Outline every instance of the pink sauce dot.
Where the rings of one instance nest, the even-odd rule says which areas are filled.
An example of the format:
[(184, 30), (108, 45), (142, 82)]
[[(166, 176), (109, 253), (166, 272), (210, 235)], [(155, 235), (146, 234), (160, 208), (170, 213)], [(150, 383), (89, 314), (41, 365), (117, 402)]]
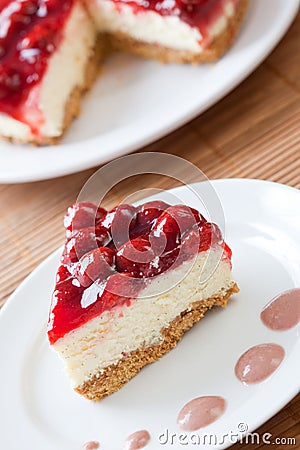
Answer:
[(97, 450), (100, 446), (100, 445), (98, 441), (92, 441), (85, 443), (83, 447), (83, 450)]
[(208, 425), (212, 423), (220, 417), (224, 412), (226, 408), (226, 402), (224, 398), (216, 396), (205, 396), (196, 398), (187, 403), (181, 410), (178, 415), (177, 422), (180, 428), (187, 431), (192, 431), (197, 430)]
[(140, 430), (128, 436), (125, 443), (125, 450), (137, 450), (142, 448), (146, 446), (151, 438), (149, 432), (146, 430)]
[(276, 297), (267, 304), (262, 311), (260, 316), (262, 321), (264, 325), (273, 330), (282, 331), (288, 330), (295, 326), (299, 323), (300, 319), (300, 288), (296, 288), (285, 292), (280, 295)]
[(242, 383), (249, 384), (258, 383), (269, 377), (278, 367), (281, 363), (285, 355), (285, 350), (279, 345), (270, 343), (268, 344), (263, 344), (255, 346), (246, 351), (239, 359), (235, 367), (235, 375)]

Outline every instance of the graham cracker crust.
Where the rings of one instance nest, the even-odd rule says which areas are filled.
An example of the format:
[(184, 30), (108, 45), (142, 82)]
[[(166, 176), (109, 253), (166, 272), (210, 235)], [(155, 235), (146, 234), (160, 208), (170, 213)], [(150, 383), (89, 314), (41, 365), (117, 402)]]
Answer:
[(104, 372), (96, 375), (90, 380), (76, 388), (74, 390), (89, 400), (98, 401), (118, 390), (127, 382), (136, 375), (145, 366), (158, 360), (176, 346), (183, 336), (186, 331), (188, 330), (204, 316), (206, 312), (214, 306), (219, 306), (226, 307), (230, 296), (235, 293), (240, 292), (238, 287), (235, 283), (234, 286), (223, 294), (204, 300), (192, 303), (190, 309), (183, 312), (170, 323), (169, 327), (162, 330), (163, 339), (162, 343), (136, 350), (126, 356), (115, 365), (113, 364), (107, 367)]
[(121, 32), (107, 35), (113, 49), (130, 53), (146, 58), (154, 59), (164, 63), (198, 64), (218, 61), (217, 60), (229, 49), (238, 33), (246, 13), (248, 6), (249, 0), (241, 0), (233, 17), (229, 19), (228, 25), (224, 31), (214, 39), (211, 42), (201, 53), (196, 53), (183, 50), (177, 50), (154, 44), (145, 43), (132, 38)]
[(53, 145), (57, 145), (60, 141), (63, 135), (73, 120), (80, 114), (81, 108), (81, 101), (82, 97), (92, 86), (98, 75), (100, 63), (103, 61), (107, 53), (107, 46), (104, 39), (99, 37), (94, 48), (92, 50), (89, 58), (86, 64), (83, 86), (76, 86), (71, 92), (65, 107), (62, 135), (54, 137), (40, 136), (30, 138), (29, 140), (25, 139), (17, 139), (1, 135), (0, 137), (14, 143), (25, 144), (30, 144), (36, 146)]

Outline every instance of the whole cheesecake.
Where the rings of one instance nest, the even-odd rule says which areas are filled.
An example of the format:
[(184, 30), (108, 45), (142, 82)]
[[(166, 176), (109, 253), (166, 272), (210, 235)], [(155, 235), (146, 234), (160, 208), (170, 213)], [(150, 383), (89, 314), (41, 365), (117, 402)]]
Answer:
[(195, 209), (182, 205), (171, 206), (161, 201), (152, 201), (135, 208), (131, 205), (120, 205), (109, 212), (90, 203), (78, 203), (69, 208), (65, 221), (67, 238), (57, 275), (57, 279), (52, 301), (48, 326), (48, 337), (51, 346), (61, 358), (75, 390), (90, 400), (99, 400), (119, 389), (146, 365), (159, 359), (176, 345), (186, 331), (202, 318), (207, 311), (214, 306), (226, 306), (229, 297), (238, 290), (231, 271), (231, 251), (224, 241), (217, 225), (209, 222)]
[(0, 135), (14, 141), (42, 145), (56, 143), (79, 112), (82, 93), (90, 87), (97, 74), (97, 68), (107, 52), (113, 49), (121, 50), (165, 62), (199, 63), (217, 60), (230, 46), (238, 32), (246, 10), (247, 0), (129, 0), (0, 0)]

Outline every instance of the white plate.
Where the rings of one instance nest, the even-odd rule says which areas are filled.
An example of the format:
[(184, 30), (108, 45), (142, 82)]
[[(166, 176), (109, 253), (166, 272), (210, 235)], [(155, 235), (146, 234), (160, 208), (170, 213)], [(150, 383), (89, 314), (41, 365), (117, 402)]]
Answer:
[[(101, 450), (120, 450), (127, 435), (139, 429), (148, 429), (153, 438), (146, 449), (180, 448), (181, 446), (160, 445), (157, 438), (167, 428), (178, 435), (180, 431), (176, 424), (176, 417), (182, 405), (192, 398), (201, 395), (222, 395), (229, 404), (224, 415), (212, 425), (203, 429), (198, 433), (215, 433), (220, 440), (222, 435), (230, 432), (237, 433), (239, 424), (247, 424), (249, 430), (253, 430), (282, 408), (298, 391), (300, 377), (299, 354), (299, 327), (285, 332), (275, 332), (268, 329), (261, 323), (259, 316), (262, 307), (274, 296), (284, 290), (300, 286), (300, 243), (299, 239), (300, 217), (300, 194), (297, 190), (281, 185), (268, 182), (247, 180), (221, 180), (212, 182), (223, 205), (226, 222), (227, 240), (233, 251), (234, 275), (241, 289), (225, 310), (217, 309), (212, 311), (184, 337), (179, 346), (158, 362), (147, 367), (121, 390), (97, 404), (85, 400), (71, 390), (60, 361), (48, 346), (45, 329), (51, 293), (61, 250), (54, 253), (22, 283), (0, 313), (0, 358), (1, 362), (0, 381), (0, 448), (7, 450), (78, 450), (85, 441), (97, 439), (101, 442)], [(246, 387), (235, 378), (233, 370), (236, 361), (243, 351), (254, 344), (272, 342), (282, 345), (286, 351), (286, 357), (277, 371), (261, 384)], [(175, 192), (194, 207), (190, 189), (180, 188)], [(213, 448), (226, 448), (227, 442)]]
[(229, 92), (254, 70), (276, 45), (285, 33), (298, 10), (299, 0), (251, 0), (251, 7), (238, 39), (232, 48), (221, 61), (214, 65), (195, 67), (172, 65), (168, 66), (123, 55), (113, 57), (105, 65), (104, 72), (85, 99), (81, 116), (71, 127), (64, 139), (63, 144), (55, 147), (38, 148), (16, 145), (0, 141), (0, 183), (12, 183), (45, 179), (64, 175), (89, 168), (134, 150), (155, 140), (170, 132), (205, 110)]

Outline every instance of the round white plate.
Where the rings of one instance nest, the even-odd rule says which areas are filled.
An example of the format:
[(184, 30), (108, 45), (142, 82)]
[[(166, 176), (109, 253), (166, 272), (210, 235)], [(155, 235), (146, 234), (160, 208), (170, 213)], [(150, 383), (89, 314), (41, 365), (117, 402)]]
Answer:
[[(121, 450), (126, 437), (138, 429), (148, 429), (152, 437), (147, 449), (173, 448), (180, 449), (181, 445), (161, 445), (157, 439), (167, 429), (178, 437), (181, 432), (176, 423), (176, 417), (181, 407), (192, 398), (203, 395), (221, 395), (228, 401), (227, 409), (222, 417), (213, 424), (196, 432), (201, 436), (208, 434), (216, 434), (219, 443), (212, 448), (227, 448), (231, 443), (224, 435), (231, 432), (237, 435), (247, 427), (249, 431), (253, 430), (282, 408), (298, 392), (300, 379), (299, 352), (299, 326), (285, 332), (274, 332), (263, 326), (259, 316), (262, 308), (271, 298), (285, 290), (300, 286), (300, 191), (270, 182), (247, 180), (219, 180), (212, 183), (218, 194), (224, 210), (226, 225), (226, 238), (233, 251), (234, 276), (240, 287), (240, 293), (234, 296), (225, 310), (215, 309), (187, 333), (179, 345), (161, 360), (147, 367), (119, 391), (98, 403), (89, 402), (72, 391), (59, 359), (49, 347), (46, 336), (46, 323), (52, 289), (61, 250), (54, 253), (23, 282), (0, 312), (0, 358), (1, 362), (0, 381), (0, 447), (6, 450), (79, 450), (84, 442), (98, 439), (103, 450)], [(233, 370), (238, 357), (249, 347), (266, 341), (281, 344), (287, 352), (284, 361), (273, 375), (259, 385), (245, 386), (236, 379)], [(189, 189), (180, 187), (176, 191), (189, 205), (197, 207)], [(196, 448), (192, 445), (183, 448)]]
[(0, 183), (11, 183), (33, 181), (60, 176), (79, 171), (104, 163), (111, 159), (137, 149), (159, 138), (175, 129), (207, 109), (230, 91), (254, 70), (276, 45), (287, 30), (298, 10), (299, 0), (251, 0), (250, 10), (237, 41), (229, 52), (216, 64), (197, 67), (174, 65), (165, 65), (124, 55), (113, 56), (105, 65), (103, 72), (89, 94), (85, 97), (81, 117), (74, 122), (64, 138), (62, 145), (43, 148), (35, 148), (28, 146), (14, 145), (4, 141), (0, 141)]

